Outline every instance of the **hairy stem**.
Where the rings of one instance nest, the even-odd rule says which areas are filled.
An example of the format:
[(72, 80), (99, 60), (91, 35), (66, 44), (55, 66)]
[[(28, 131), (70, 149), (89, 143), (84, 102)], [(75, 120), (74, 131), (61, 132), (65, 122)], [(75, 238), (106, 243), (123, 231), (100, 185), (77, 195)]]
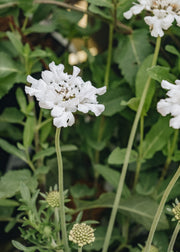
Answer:
[(60, 199), (59, 198), (60, 205), (59, 209), (61, 225), (62, 237), (63, 242), (64, 246), (65, 252), (70, 252), (67, 238), (66, 224), (65, 217), (64, 197), (63, 180), (63, 165), (61, 152), (60, 145), (60, 134), (61, 128), (56, 128), (55, 141), (55, 145), (57, 157), (58, 167), (58, 180)]
[[(103, 247), (103, 252), (106, 252), (108, 249), (111, 236), (116, 216), (121, 197), (123, 187), (127, 170), (128, 165), (131, 151), (137, 128), (138, 124), (141, 114), (145, 101), (150, 84), (151, 78), (149, 77), (145, 85), (141, 98), (137, 112), (134, 120), (129, 139), (127, 149), (123, 166), (122, 171), (117, 190), (112, 210), (105, 239)], [(156, 65), (157, 60), (160, 47), (161, 39), (162, 38), (158, 37), (156, 43), (156, 45), (153, 59), (152, 64), (152, 66)]]
[(173, 250), (174, 245), (178, 234), (180, 229), (180, 225), (179, 221), (178, 221), (173, 233), (169, 244), (167, 252), (172, 252)]
[(180, 165), (179, 167), (165, 190), (161, 200), (159, 206), (157, 210), (154, 218), (151, 227), (146, 244), (145, 250), (146, 252), (150, 252), (150, 249), (154, 234), (158, 223), (162, 212), (166, 201), (173, 187), (180, 176)]

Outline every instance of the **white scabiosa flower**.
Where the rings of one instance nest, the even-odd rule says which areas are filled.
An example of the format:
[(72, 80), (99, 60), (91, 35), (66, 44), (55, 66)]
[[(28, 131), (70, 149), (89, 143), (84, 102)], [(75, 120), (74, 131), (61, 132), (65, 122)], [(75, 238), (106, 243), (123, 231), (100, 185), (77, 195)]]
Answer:
[(74, 224), (72, 229), (71, 230), (69, 234), (69, 240), (75, 243), (80, 247), (82, 247), (93, 242), (94, 242), (95, 238), (94, 233), (94, 229), (92, 228), (88, 225), (84, 223), (78, 224)]
[(64, 65), (60, 64), (56, 66), (54, 62), (49, 64), (50, 71), (46, 70), (42, 72), (41, 76), (42, 78), (38, 80), (29, 75), (28, 74), (27, 81), (32, 84), (31, 87), (25, 87), (25, 92), (31, 96), (35, 96), (39, 103), (39, 107), (47, 109), (51, 109), (51, 114), (54, 118), (53, 123), (57, 128), (71, 126), (73, 125), (75, 121), (73, 113), (77, 111), (77, 110), (84, 113), (88, 113), (88, 111), (92, 111), (97, 117), (103, 112), (105, 108), (103, 104), (98, 104), (97, 99), (97, 95), (103, 95), (106, 91), (106, 87), (96, 88), (92, 85), (90, 81), (84, 82), (80, 76), (78, 76), (80, 69), (74, 65), (72, 75), (68, 75), (67, 73), (64, 73)]
[(161, 36), (160, 37), (164, 36), (164, 31), (162, 30), (167, 30), (172, 24), (175, 19), (176, 21), (178, 26), (180, 26), (180, 1), (178, 0), (138, 0), (139, 3), (134, 3), (134, 6), (130, 8), (130, 10), (124, 13), (124, 17), (128, 19), (129, 19), (133, 16), (131, 15), (136, 15), (140, 13), (144, 10), (145, 10), (151, 13), (153, 15), (147, 16), (144, 18), (145, 22), (149, 25), (151, 31), (151, 35), (155, 37)]
[(161, 84), (162, 88), (169, 90), (167, 93), (168, 98), (164, 99), (161, 99), (157, 104), (157, 109), (160, 114), (164, 116), (168, 115), (166, 114), (170, 114), (174, 117), (171, 119), (170, 120), (170, 126), (176, 129), (179, 129), (180, 127), (180, 80), (176, 80), (175, 83), (175, 85), (170, 83), (167, 81), (163, 80)]

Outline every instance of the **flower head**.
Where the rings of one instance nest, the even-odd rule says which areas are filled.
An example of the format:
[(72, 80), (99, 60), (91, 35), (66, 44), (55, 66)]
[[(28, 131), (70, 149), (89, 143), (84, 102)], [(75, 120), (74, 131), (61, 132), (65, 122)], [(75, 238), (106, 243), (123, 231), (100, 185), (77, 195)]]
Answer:
[(69, 240), (77, 244), (78, 244), (79, 247), (81, 247), (83, 246), (91, 243), (94, 242), (95, 238), (94, 233), (94, 229), (92, 228), (88, 225), (84, 223), (80, 223), (82, 224), (74, 224), (73, 227), (70, 232), (69, 236)]
[(168, 98), (164, 99), (161, 99), (157, 104), (157, 109), (160, 114), (164, 116), (168, 115), (166, 114), (170, 114), (174, 117), (171, 119), (170, 120), (170, 126), (176, 129), (179, 129), (180, 127), (180, 80), (176, 80), (175, 83), (177, 85), (172, 84), (167, 81), (163, 80), (161, 84), (161, 86), (165, 89), (169, 90), (167, 93)]
[(58, 191), (51, 191), (47, 194), (46, 199), (46, 200), (49, 206), (54, 207), (52, 208), (59, 207), (59, 198), (60, 196)]
[(64, 65), (60, 64), (56, 66), (54, 62), (49, 64), (50, 71), (46, 70), (41, 73), (42, 78), (38, 80), (35, 79), (28, 74), (27, 81), (32, 84), (31, 87), (25, 87), (25, 92), (31, 96), (35, 96), (39, 102), (39, 106), (46, 109), (51, 109), (51, 114), (54, 118), (53, 122), (56, 127), (63, 127), (72, 126), (75, 121), (73, 114), (77, 110), (84, 113), (88, 113), (88, 111), (92, 111), (98, 117), (104, 110), (104, 105), (98, 104), (97, 99), (97, 95), (103, 95), (106, 91), (106, 87), (96, 88), (92, 85), (90, 81), (84, 82), (80, 76), (78, 76), (80, 69), (74, 66), (72, 75), (68, 75), (67, 73), (64, 73)]
[(180, 26), (180, 1), (178, 0), (138, 0), (139, 4), (135, 3), (133, 7), (130, 8), (130, 10), (124, 13), (124, 17), (128, 19), (129, 19), (133, 16), (131, 15), (136, 15), (140, 13), (141, 11), (145, 10), (151, 13), (153, 15), (151, 16), (147, 16), (144, 18), (145, 22), (149, 25), (151, 31), (151, 35), (155, 37), (159, 37), (158, 36), (162, 37), (164, 34), (163, 30), (167, 30), (172, 24), (175, 19), (176, 21), (178, 26)]
[(173, 221), (174, 220), (178, 220), (180, 223), (180, 203), (177, 198), (175, 201), (175, 205), (173, 202), (173, 206), (172, 211), (174, 215)]

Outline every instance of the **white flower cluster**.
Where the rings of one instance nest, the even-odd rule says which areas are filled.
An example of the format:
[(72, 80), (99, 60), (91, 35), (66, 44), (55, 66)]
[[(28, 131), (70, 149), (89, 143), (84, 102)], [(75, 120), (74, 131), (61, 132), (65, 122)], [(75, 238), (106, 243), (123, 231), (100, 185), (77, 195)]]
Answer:
[(170, 119), (170, 126), (176, 129), (179, 129), (180, 127), (180, 80), (176, 80), (175, 83), (177, 85), (172, 84), (167, 81), (163, 80), (161, 84), (162, 88), (169, 90), (167, 93), (168, 98), (164, 99), (162, 99), (158, 102), (157, 107), (158, 112), (162, 115), (165, 116), (170, 113), (173, 117), (174, 118)]
[(32, 84), (31, 87), (25, 87), (25, 92), (31, 96), (35, 96), (39, 103), (39, 107), (47, 109), (51, 109), (51, 114), (54, 118), (53, 123), (57, 128), (71, 126), (75, 123), (75, 119), (72, 113), (76, 112), (77, 110), (84, 113), (91, 111), (97, 116), (98, 116), (103, 112), (105, 108), (103, 104), (98, 104), (97, 99), (97, 94), (100, 95), (104, 94), (106, 91), (106, 87), (96, 88), (92, 85), (90, 81), (84, 82), (80, 76), (76, 76), (79, 74), (80, 70), (79, 68), (74, 66), (72, 75), (68, 75), (67, 73), (64, 73), (64, 65), (60, 64), (56, 66), (54, 62), (49, 64), (50, 71), (47, 70), (43, 71), (41, 75), (42, 79), (37, 80), (32, 77), (28, 74), (27, 81)]
[(82, 224), (74, 224), (73, 227), (70, 232), (69, 236), (69, 240), (77, 244), (78, 244), (79, 247), (83, 247), (83, 246), (91, 243), (94, 242), (95, 238), (94, 233), (94, 229), (92, 228), (88, 225), (84, 223), (80, 223)]
[(128, 11), (124, 13), (124, 17), (128, 19), (129, 19), (133, 16), (131, 15), (136, 15), (140, 13), (144, 10), (148, 11), (152, 13), (152, 16), (146, 16), (144, 19), (146, 23), (150, 26), (151, 34), (152, 36), (156, 37), (160, 36), (161, 38), (164, 34), (163, 30), (167, 30), (172, 24), (175, 19), (176, 21), (178, 26), (180, 26), (180, 1), (178, 0), (138, 0), (138, 4), (134, 3), (134, 6)]

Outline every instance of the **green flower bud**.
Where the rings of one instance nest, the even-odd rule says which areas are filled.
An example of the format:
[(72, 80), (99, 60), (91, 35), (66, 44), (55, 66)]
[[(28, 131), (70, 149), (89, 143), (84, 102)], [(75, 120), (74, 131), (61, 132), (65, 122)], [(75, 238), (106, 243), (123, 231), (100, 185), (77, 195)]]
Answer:
[(176, 220), (180, 221), (180, 203), (175, 204), (177, 205), (174, 204), (174, 209), (173, 207), (172, 211)]
[(59, 198), (60, 196), (58, 191), (52, 191), (50, 192), (49, 192), (46, 198), (47, 203), (52, 207), (55, 208), (55, 207), (59, 207)]
[(80, 223), (82, 224), (74, 224), (72, 230), (70, 232), (69, 236), (69, 240), (77, 244), (78, 244), (79, 247), (81, 247), (87, 244), (93, 243), (95, 239), (94, 234), (94, 229), (84, 223)]

